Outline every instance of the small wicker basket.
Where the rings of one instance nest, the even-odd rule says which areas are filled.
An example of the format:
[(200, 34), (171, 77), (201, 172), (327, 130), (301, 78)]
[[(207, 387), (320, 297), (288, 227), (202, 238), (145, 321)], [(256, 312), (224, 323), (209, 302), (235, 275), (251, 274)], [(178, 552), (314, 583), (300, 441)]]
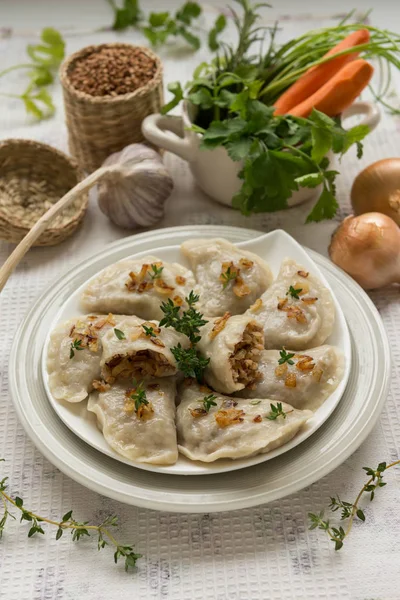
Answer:
[[(129, 144), (145, 141), (141, 129), (141, 125), (144, 118), (150, 114), (158, 112), (163, 103), (162, 65), (160, 59), (147, 48), (121, 43), (114, 43), (86, 47), (68, 57), (61, 66), (60, 73), (60, 78), (63, 90), (66, 119), (69, 137), (69, 147), (71, 154), (75, 157), (82, 168), (90, 172), (101, 166), (105, 159), (111, 154), (119, 151)], [(70, 80), (69, 74), (76, 61), (103, 48), (138, 48), (156, 63), (156, 70), (152, 79), (145, 85), (130, 93), (116, 96), (93, 96), (74, 88)]]
[[(34, 141), (21, 139), (9, 139), (0, 143), (0, 238), (13, 243), (19, 243), (43, 214), (82, 179), (83, 175), (76, 162), (61, 152), (48, 145)], [(88, 194), (84, 193), (59, 215), (51, 226), (38, 239), (34, 245), (39, 246), (49, 246), (58, 244), (70, 236), (80, 224), (86, 212), (88, 201)]]

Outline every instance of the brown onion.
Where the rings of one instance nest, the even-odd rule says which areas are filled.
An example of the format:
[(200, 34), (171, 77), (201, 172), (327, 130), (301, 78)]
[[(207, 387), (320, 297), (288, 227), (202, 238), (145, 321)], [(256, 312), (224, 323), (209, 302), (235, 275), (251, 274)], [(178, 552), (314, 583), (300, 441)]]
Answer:
[(376, 162), (370, 165), (359, 174), (354, 181), (351, 192), (351, 200), (355, 215), (376, 211), (385, 214), (390, 217), (400, 226), (400, 158), (388, 158)]
[(385, 215), (373, 212), (357, 216), (346, 217), (333, 235), (329, 249), (329, 254), (333, 262), (349, 274), (365, 289), (379, 288), (394, 283), (400, 283), (400, 229), (392, 219)]

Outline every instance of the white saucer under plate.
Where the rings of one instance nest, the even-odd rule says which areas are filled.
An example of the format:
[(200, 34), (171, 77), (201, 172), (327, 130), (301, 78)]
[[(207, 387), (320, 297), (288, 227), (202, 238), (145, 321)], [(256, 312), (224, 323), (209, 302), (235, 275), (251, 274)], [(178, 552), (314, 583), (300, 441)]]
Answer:
[[(349, 332), (343, 312), (332, 291), (335, 304), (336, 317), (333, 331), (327, 342), (340, 348), (343, 353), (345, 368), (342, 380), (337, 388), (296, 436), (289, 442), (269, 453), (235, 460), (225, 459), (209, 463), (193, 462), (181, 454), (174, 465), (156, 465), (145, 463), (138, 463), (123, 457), (109, 446), (98, 427), (95, 415), (87, 410), (87, 402), (78, 403), (60, 402), (53, 397), (48, 384), (47, 361), (48, 346), (51, 332), (58, 323), (83, 314), (79, 305), (80, 298), (87, 281), (70, 294), (53, 321), (47, 319), (49, 332), (44, 348), (42, 362), (42, 375), (48, 397), (55, 411), (66, 425), (83, 440), (98, 450), (117, 460), (145, 470), (175, 475), (203, 475), (220, 473), (252, 466), (272, 459), (290, 450), (308, 438), (325, 422), (338, 404), (347, 384), (351, 365), (351, 344)], [(323, 273), (310, 256), (292, 237), (281, 229), (238, 244), (267, 261), (274, 275), (277, 275), (283, 258), (287, 257), (294, 258), (308, 271), (319, 277), (329, 288), (329, 284), (325, 279)], [(152, 249), (152, 254), (168, 262), (177, 262), (189, 267), (186, 258), (181, 254), (179, 245)], [(105, 258), (96, 260), (86, 272), (89, 278), (104, 266), (105, 259), (109, 265), (115, 261), (113, 248)], [(146, 249), (143, 253), (134, 254), (136, 259), (149, 253)], [(75, 270), (75, 278), (78, 277), (79, 266)]]
[(349, 325), (352, 350), (352, 366), (347, 387), (337, 407), (326, 422), (310, 437), (299, 445), (272, 460), (237, 471), (193, 477), (144, 471), (123, 463), (105, 455), (81, 440), (58, 417), (47, 398), (41, 368), (41, 353), (51, 324), (60, 320), (67, 299), (89, 278), (106, 265), (133, 254), (153, 252), (155, 248), (178, 245), (185, 240), (194, 237), (224, 237), (236, 243), (254, 240), (261, 232), (231, 227), (215, 226), (168, 228), (140, 234), (108, 246), (103, 252), (75, 267), (54, 284), (37, 301), (16, 334), (10, 358), (10, 388), (19, 417), (29, 436), (48, 459), (65, 473), (95, 491), (127, 503), (155, 509), (179, 512), (205, 512), (227, 510), (255, 505), (283, 497), (308, 485), (330, 472), (354, 452), (370, 432), (380, 413), (387, 395), (390, 373), (390, 355), (388, 342), (379, 314), (367, 296), (356, 283), (326, 259), (311, 250), (306, 250), (321, 270), (334, 292)]

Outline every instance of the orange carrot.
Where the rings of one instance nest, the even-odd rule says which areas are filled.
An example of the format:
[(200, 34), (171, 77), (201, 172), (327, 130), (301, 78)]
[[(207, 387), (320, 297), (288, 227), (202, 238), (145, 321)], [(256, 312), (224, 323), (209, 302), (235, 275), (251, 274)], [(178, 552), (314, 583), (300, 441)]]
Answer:
[[(290, 109), (302, 102), (312, 95), (330, 79), (346, 64), (358, 57), (359, 53), (356, 52), (344, 55), (325, 63), (312, 67), (299, 77), (299, 79), (280, 96), (275, 104), (275, 114), (280, 115), (289, 113)], [(327, 53), (324, 58), (338, 53), (369, 41), (370, 35), (368, 29), (361, 29), (352, 33), (344, 39)]]
[(345, 109), (350, 106), (370, 81), (374, 69), (368, 62), (362, 59), (358, 59), (345, 65), (342, 69), (314, 94), (290, 110), (289, 114), (300, 117), (307, 117), (314, 108), (330, 116), (335, 116), (341, 113)]

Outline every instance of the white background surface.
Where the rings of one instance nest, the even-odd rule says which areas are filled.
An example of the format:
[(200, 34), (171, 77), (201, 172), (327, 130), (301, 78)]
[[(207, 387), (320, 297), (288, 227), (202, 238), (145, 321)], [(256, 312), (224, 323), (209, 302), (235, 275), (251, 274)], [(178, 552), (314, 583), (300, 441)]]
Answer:
[[(111, 225), (97, 208), (94, 196), (83, 227), (72, 239), (52, 249), (33, 249), (26, 257), (0, 296), (0, 324), (2, 336), (0, 351), (0, 457), (7, 459), (0, 472), (10, 476), (10, 490), (23, 497), (28, 507), (56, 519), (72, 507), (77, 518), (97, 522), (109, 512), (120, 515), (119, 537), (144, 555), (135, 574), (125, 574), (122, 566), (114, 567), (109, 550), (97, 554), (94, 540), (73, 545), (66, 536), (56, 543), (53, 530), (43, 538), (27, 540), (26, 527), (12, 522), (0, 543), (0, 600), (99, 600), (123, 598), (167, 598), (192, 600), (242, 600), (338, 598), (394, 600), (400, 598), (400, 519), (399, 514), (400, 468), (387, 473), (388, 486), (379, 492), (374, 503), (366, 508), (367, 524), (356, 525), (342, 552), (336, 554), (322, 532), (308, 532), (307, 513), (327, 505), (330, 495), (337, 493), (352, 502), (364, 480), (362, 467), (396, 459), (400, 454), (400, 297), (398, 287), (370, 293), (384, 320), (391, 342), (394, 363), (391, 393), (380, 421), (370, 437), (349, 460), (329, 476), (305, 490), (282, 501), (252, 509), (212, 515), (183, 515), (160, 513), (129, 507), (90, 492), (57, 471), (31, 444), (17, 420), (9, 396), (7, 374), (8, 355), (15, 331), (33, 301), (61, 272), (108, 243), (128, 234)], [(246, 218), (211, 201), (195, 187), (185, 163), (167, 153), (166, 163), (173, 173), (176, 185), (161, 226), (185, 224), (226, 224), (257, 228), (265, 232), (281, 226), (301, 242), (324, 254), (336, 223), (349, 212), (348, 195), (351, 182), (361, 167), (384, 156), (400, 156), (399, 119), (385, 117), (380, 127), (366, 140), (364, 157), (360, 163), (352, 154), (343, 160), (337, 189), (342, 209), (335, 222), (303, 226), (307, 205), (287, 212)], [(0, 0), (0, 27), (16, 28), (13, 37), (0, 39), (0, 69), (24, 59), (25, 44), (35, 40), (35, 31), (46, 25), (84, 30), (112, 22), (105, 0), (71, 1)], [(373, 7), (372, 23), (398, 31), (400, 26), (400, 5), (394, 1), (364, 2), (304, 2), (275, 1), (276, 7), (265, 15), (271, 23), (277, 15), (289, 15), (284, 24), (284, 38), (293, 37), (308, 29), (336, 22), (330, 16), (356, 6), (361, 11)], [(18, 102), (0, 100), (0, 138), (23, 137), (41, 140), (66, 150), (66, 138), (59, 85), (53, 90), (58, 110), (56, 118), (40, 124), (30, 124)], [(204, 49), (193, 55), (166, 49), (160, 53), (165, 63), (165, 81), (189, 78), (194, 66), (209, 55)], [(68, 35), (67, 53), (89, 44), (118, 39), (115, 33)], [(0, 80), (0, 91), (20, 90), (26, 82), (22, 73)], [(173, 8), (178, 3), (142, 0), (144, 10)], [(134, 31), (121, 34), (123, 41), (142, 42), (141, 36)], [(0, 262), (5, 261), (13, 246), (0, 242)], [(208, 3), (207, 19), (212, 18), (214, 3)]]

